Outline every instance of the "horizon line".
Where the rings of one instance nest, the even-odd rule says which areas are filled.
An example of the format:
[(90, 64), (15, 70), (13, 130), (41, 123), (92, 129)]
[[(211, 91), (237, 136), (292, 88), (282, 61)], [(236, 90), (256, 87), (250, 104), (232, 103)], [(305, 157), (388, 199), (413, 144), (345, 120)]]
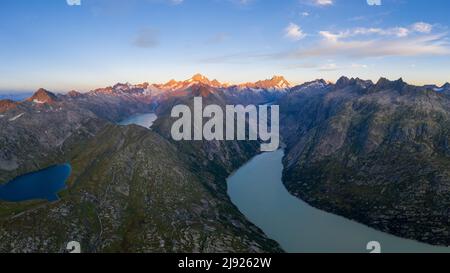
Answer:
[[(88, 89), (84, 89), (68, 88), (63, 90), (60, 88), (48, 88), (40, 86), (32, 89), (2, 88), (0, 90), (0, 95), (25, 94), (29, 93), (33, 93), (40, 89), (44, 89), (50, 91), (54, 93), (63, 94), (67, 93), (71, 91), (76, 91), (82, 93), (87, 93), (95, 90), (104, 88), (113, 87), (116, 85), (121, 84), (139, 85), (140, 84), (159, 85), (163, 85), (173, 80), (179, 82), (183, 82), (187, 81), (191, 79), (197, 75), (202, 75), (207, 79), (211, 81), (217, 80), (222, 84), (226, 84), (230, 87), (250, 83), (256, 83), (251, 81), (246, 81), (237, 83), (233, 82), (223, 82), (216, 79), (212, 79), (208, 77), (201, 73), (194, 73), (192, 77), (184, 80), (179, 80), (171, 79), (165, 82), (153, 82), (145, 81), (137, 83), (132, 83), (128, 81), (122, 82), (116, 82), (113, 84), (108, 84), (101, 86), (93, 88)], [(395, 81), (402, 80), (409, 85), (418, 86), (435, 85), (440, 87), (450, 82), (450, 78), (448, 81), (444, 80), (444, 82), (440, 84), (436, 83), (422, 83), (418, 84), (412, 83), (404, 80), (404, 77), (400, 77), (396, 79), (392, 79), (388, 77), (384, 76), (379, 76), (377, 80), (370, 79), (366, 79), (359, 77), (353, 77), (342, 75), (335, 80), (328, 80), (324, 78), (317, 78), (309, 80), (305, 80), (302, 82), (295, 82), (287, 80), (283, 75), (279, 74), (263, 79), (257, 81), (271, 80), (275, 77), (283, 77), (291, 86), (291, 88), (310, 82), (318, 81), (319, 80), (323, 80), (328, 83), (335, 84), (341, 78), (345, 77), (351, 79), (358, 79), (366, 81), (371, 81), (374, 83), (381, 79), (386, 79), (390, 81)]]

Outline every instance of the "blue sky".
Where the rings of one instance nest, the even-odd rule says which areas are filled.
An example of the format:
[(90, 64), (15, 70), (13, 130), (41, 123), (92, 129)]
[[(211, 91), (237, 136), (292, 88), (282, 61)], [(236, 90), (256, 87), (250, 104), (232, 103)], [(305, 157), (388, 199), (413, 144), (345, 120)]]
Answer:
[(293, 84), (320, 78), (332, 81), (343, 75), (375, 80), (382, 76), (394, 79), (401, 77), (414, 84), (442, 83), (450, 81), (449, 1), (437, 0), (381, 0), (381, 5), (370, 5), (365, 0), (81, 0), (81, 5), (68, 5), (67, 0), (2, 0), (0, 14), (0, 91), (28, 91), (42, 87), (57, 91), (79, 90), (84, 91), (121, 82), (165, 82), (171, 79), (185, 79), (198, 72), (225, 82), (233, 83), (259, 80), (282, 74)]

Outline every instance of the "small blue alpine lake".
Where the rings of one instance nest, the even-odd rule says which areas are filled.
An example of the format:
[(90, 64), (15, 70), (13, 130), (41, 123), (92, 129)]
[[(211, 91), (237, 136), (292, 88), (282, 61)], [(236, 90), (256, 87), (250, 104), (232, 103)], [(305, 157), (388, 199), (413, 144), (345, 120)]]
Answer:
[(51, 202), (59, 200), (58, 193), (66, 188), (66, 182), (70, 175), (72, 170), (70, 164), (60, 164), (39, 171), (26, 174), (18, 177), (0, 186), (0, 200), (8, 202), (18, 202), (36, 200), (47, 200)]
[[(0, 201), (13, 202), (18, 202), (36, 200), (47, 200), (51, 202), (59, 199), (58, 193), (66, 188), (66, 182), (70, 175), (72, 170), (70, 164), (60, 164), (38, 171), (26, 174), (15, 178), (7, 183), (0, 185)], [(135, 124), (149, 129), (157, 118), (156, 114), (150, 113), (134, 115), (120, 122), (119, 125), (126, 125)]]
[(362, 224), (314, 208), (289, 193), (282, 183), (282, 173), (283, 169), (282, 160), (284, 153), (282, 149), (275, 152), (258, 155), (228, 178), (228, 193), (232, 201), (249, 220), (264, 231), (267, 236), (278, 242), (285, 251), (295, 253), (368, 253), (367, 244), (372, 241), (380, 242), (381, 246), (381, 252), (388, 253), (431, 253), (450, 252), (450, 248), (433, 246), (402, 238), (378, 231)]

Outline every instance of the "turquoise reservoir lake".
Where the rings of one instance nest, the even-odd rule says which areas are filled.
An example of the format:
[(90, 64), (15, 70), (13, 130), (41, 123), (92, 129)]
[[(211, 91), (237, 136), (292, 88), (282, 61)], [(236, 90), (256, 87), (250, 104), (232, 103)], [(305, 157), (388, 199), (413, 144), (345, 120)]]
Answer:
[(157, 119), (157, 115), (153, 113), (148, 113), (146, 114), (140, 114), (134, 115), (120, 122), (119, 121), (119, 125), (129, 125), (133, 124), (138, 125), (144, 127), (148, 129), (151, 128), (151, 127), (156, 120)]
[(249, 220), (264, 231), (266, 235), (279, 243), (285, 251), (295, 253), (369, 253), (366, 247), (369, 242), (376, 241), (381, 244), (381, 252), (388, 253), (429, 253), (450, 252), (450, 248), (433, 246), (401, 238), (384, 233), (350, 220), (316, 209), (299, 199), (293, 196), (287, 191), (282, 182), (282, 159), (285, 153), (281, 150), (275, 152), (260, 154), (228, 178), (228, 193), (232, 201)]
[(72, 170), (70, 164), (63, 164), (59, 165), (56, 165), (43, 170), (23, 175), (16, 178), (0, 186), (0, 201), (17, 202), (35, 200), (42, 200), (55, 201), (59, 199), (58, 194), (60, 191), (66, 188), (66, 182), (70, 175)]

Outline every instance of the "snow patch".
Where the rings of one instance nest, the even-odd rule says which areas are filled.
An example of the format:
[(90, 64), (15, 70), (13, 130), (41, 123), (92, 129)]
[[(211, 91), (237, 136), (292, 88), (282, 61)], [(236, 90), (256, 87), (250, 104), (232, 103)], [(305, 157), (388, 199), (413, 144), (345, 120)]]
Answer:
[(9, 119), (10, 122), (14, 121), (18, 119), (24, 115), (26, 113), (22, 113), (14, 117)]
[(46, 101), (37, 100), (39, 99), (35, 99), (34, 98), (33, 103), (40, 104), (44, 104), (45, 102)]

